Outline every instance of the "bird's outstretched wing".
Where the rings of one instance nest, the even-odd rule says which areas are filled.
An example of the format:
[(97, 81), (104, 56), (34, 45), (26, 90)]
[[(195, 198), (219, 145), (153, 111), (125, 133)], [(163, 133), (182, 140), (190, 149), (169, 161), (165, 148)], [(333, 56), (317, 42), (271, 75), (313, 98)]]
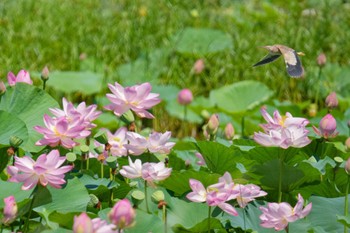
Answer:
[(286, 64), (286, 68), (288, 73), (291, 77), (297, 78), (302, 76), (304, 72), (300, 59), (296, 51), (292, 50), (288, 50), (290, 51), (281, 51), (282, 54), (284, 58)]
[(257, 63), (253, 65), (253, 67), (262, 65), (272, 62), (281, 56), (281, 54), (277, 54), (269, 53), (269, 54), (265, 56), (262, 60)]

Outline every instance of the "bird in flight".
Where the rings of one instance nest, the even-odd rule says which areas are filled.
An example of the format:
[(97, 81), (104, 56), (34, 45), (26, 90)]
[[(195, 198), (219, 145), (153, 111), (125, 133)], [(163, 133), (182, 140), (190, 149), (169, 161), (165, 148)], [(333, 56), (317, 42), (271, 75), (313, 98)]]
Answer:
[(265, 56), (262, 60), (257, 63), (253, 65), (253, 67), (263, 65), (272, 62), (282, 55), (284, 59), (286, 66), (287, 72), (290, 76), (294, 78), (298, 78), (302, 76), (304, 74), (304, 70), (301, 63), (299, 56), (299, 55), (303, 56), (305, 54), (301, 52), (297, 52), (293, 49), (283, 45), (275, 44), (277, 45), (266, 46), (262, 46), (262, 48), (268, 49), (269, 53), (269, 54)]

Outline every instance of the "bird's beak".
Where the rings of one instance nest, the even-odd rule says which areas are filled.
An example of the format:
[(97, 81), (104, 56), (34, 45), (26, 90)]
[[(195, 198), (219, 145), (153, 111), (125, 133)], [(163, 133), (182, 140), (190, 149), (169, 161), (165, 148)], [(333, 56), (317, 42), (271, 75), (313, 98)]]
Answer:
[(300, 56), (304, 56), (306, 55), (302, 52), (298, 52), (296, 53)]

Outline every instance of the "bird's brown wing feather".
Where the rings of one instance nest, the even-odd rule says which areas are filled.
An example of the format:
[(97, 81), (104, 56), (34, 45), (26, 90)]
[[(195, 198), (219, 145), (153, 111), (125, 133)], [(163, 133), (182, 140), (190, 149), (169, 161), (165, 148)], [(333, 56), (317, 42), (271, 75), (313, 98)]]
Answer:
[(300, 59), (295, 50), (289, 49), (280, 49), (286, 64), (286, 68), (288, 73), (291, 77), (293, 77), (297, 78), (302, 76), (304, 72)]

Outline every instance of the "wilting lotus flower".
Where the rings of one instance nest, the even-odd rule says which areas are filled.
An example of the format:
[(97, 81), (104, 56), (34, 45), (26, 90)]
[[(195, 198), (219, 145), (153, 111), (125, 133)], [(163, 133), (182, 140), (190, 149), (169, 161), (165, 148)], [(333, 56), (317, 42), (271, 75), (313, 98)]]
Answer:
[(73, 231), (75, 233), (121, 233), (116, 227), (114, 224), (108, 224), (106, 221), (99, 218), (90, 219), (90, 217), (84, 212), (78, 216), (74, 216)]
[(274, 116), (273, 118), (267, 113), (266, 108), (261, 108), (261, 112), (263, 117), (269, 123), (259, 125), (264, 129), (265, 133), (260, 132), (258, 133), (254, 133), (254, 140), (258, 143), (264, 146), (278, 146), (285, 149), (289, 147), (295, 147), (299, 148), (308, 145), (311, 141), (307, 136), (309, 131), (305, 128), (309, 121), (304, 118), (294, 117), (289, 113), (287, 111), (286, 116), (282, 117), (277, 110), (274, 112)]
[(17, 204), (15, 200), (14, 196), (10, 196), (6, 198), (4, 198), (5, 207), (4, 205), (3, 214), (3, 218), (1, 221), (2, 223), (6, 225), (10, 224), (16, 219), (18, 210)]
[(189, 182), (192, 191), (186, 195), (187, 199), (188, 199), (194, 202), (207, 202), (208, 206), (217, 206), (230, 215), (237, 216), (238, 214), (235, 208), (231, 205), (225, 202), (235, 198), (234, 192), (235, 193), (237, 192), (232, 190), (234, 183), (226, 183), (227, 176), (230, 176), (229, 173), (225, 173), (224, 176), (219, 179), (220, 182), (209, 186), (206, 189), (200, 181), (194, 179), (190, 179)]
[(121, 200), (116, 203), (108, 214), (108, 217), (111, 222), (112, 223), (117, 226), (118, 229), (123, 229), (132, 226), (134, 222), (135, 216), (136, 215), (135, 211), (132, 207), (130, 202), (128, 199), (125, 199)]
[(254, 200), (255, 200), (255, 198), (263, 196), (266, 196), (267, 194), (266, 192), (261, 190), (259, 186), (253, 184), (241, 185), (243, 184), (238, 184), (234, 186), (233, 190), (239, 191), (236, 197), (238, 203), (241, 208), (245, 208), (246, 205), (250, 202)]
[(125, 177), (132, 179), (141, 177), (149, 183), (152, 185), (153, 181), (158, 181), (163, 180), (170, 176), (172, 169), (170, 168), (165, 167), (165, 166), (164, 162), (154, 163), (146, 163), (142, 164), (140, 159), (136, 159), (134, 163), (132, 161), (130, 157), (128, 157), (129, 162), (129, 166), (123, 166), (121, 170), (120, 169), (120, 174)]
[(72, 139), (86, 138), (90, 133), (90, 131), (85, 130), (85, 124), (78, 124), (82, 122), (79, 117), (73, 119), (72, 122), (69, 122), (66, 117), (53, 118), (45, 114), (43, 118), (44, 118), (44, 123), (46, 127), (39, 126), (35, 126), (34, 129), (39, 133), (43, 134), (44, 138), (36, 142), (36, 145), (42, 146), (47, 145), (54, 147), (58, 145), (62, 145), (64, 147), (69, 149), (79, 144)]
[(33, 83), (33, 81), (31, 80), (29, 72), (28, 72), (25, 70), (20, 70), (17, 76), (16, 76), (11, 72), (9, 72), (7, 77), (9, 85), (11, 86), (15, 86), (16, 83), (21, 82), (26, 83), (32, 85)]
[(325, 138), (330, 138), (335, 137), (339, 134), (336, 131), (337, 124), (335, 119), (331, 114), (327, 114), (326, 116), (322, 118), (319, 124), (319, 128), (317, 128), (314, 126), (313, 125), (313, 129), (316, 134)]
[(31, 158), (27, 156), (21, 157), (15, 157), (15, 162), (14, 166), (9, 166), (7, 169), (8, 174), (11, 176), (9, 181), (16, 182), (23, 182), (22, 189), (27, 190), (34, 188), (39, 183), (43, 186), (49, 185), (55, 188), (61, 188), (61, 185), (67, 183), (64, 179), (65, 174), (74, 167), (69, 165), (60, 167), (66, 160), (65, 156), (61, 158), (58, 150), (53, 150), (48, 154), (43, 154), (38, 157), (36, 161)]
[(152, 87), (150, 83), (142, 83), (144, 84), (123, 88), (117, 81), (114, 85), (108, 84), (110, 90), (111, 90), (112, 94), (106, 94), (107, 97), (112, 103), (104, 107), (107, 109), (113, 111), (116, 116), (120, 116), (129, 110), (134, 111), (139, 117), (144, 118), (154, 118), (154, 116), (146, 110), (158, 104), (161, 100), (158, 98), (159, 94), (150, 93)]
[(312, 207), (312, 203), (308, 204), (303, 210), (304, 200), (300, 194), (298, 194), (298, 202), (294, 208), (290, 206), (290, 204), (285, 202), (281, 203), (268, 203), (267, 207), (259, 207), (263, 213), (260, 217), (261, 222), (260, 226), (267, 228), (273, 228), (277, 231), (280, 231), (284, 229), (288, 226), (288, 223), (293, 222), (304, 217), (310, 213)]
[(171, 136), (171, 132), (167, 130), (164, 134), (156, 132), (151, 133), (148, 138), (146, 138), (139, 134), (132, 132), (127, 132), (126, 135), (127, 140), (128, 138), (129, 144), (125, 145), (125, 146), (129, 151), (130, 154), (135, 155), (139, 155), (143, 153), (147, 150), (152, 153), (168, 154), (173, 146), (176, 144), (172, 142), (168, 142)]

